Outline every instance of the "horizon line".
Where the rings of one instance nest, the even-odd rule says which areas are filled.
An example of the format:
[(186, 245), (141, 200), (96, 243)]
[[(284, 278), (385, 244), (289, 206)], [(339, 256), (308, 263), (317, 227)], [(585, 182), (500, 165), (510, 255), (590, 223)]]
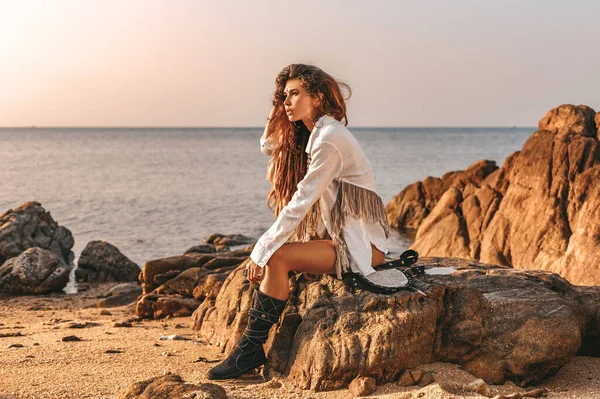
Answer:
[[(264, 126), (43, 126), (32, 125), (28, 126), (0, 126), (0, 129), (55, 129), (60, 128), (77, 129), (97, 129), (101, 128), (120, 129), (264, 129)], [(456, 125), (433, 125), (411, 126), (351, 126), (348, 128), (369, 129), (393, 129), (398, 128), (405, 129), (410, 128), (414, 129), (433, 128), (537, 128), (537, 126), (513, 125), (500, 126), (500, 125), (495, 126), (473, 125), (464, 125), (460, 126)]]

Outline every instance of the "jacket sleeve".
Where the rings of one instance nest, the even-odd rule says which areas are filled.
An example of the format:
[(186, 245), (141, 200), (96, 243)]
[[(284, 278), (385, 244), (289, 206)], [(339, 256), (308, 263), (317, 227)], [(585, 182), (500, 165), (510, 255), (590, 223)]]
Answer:
[(260, 138), (261, 150), (264, 154), (269, 155), (273, 155), (273, 154), (277, 148), (277, 143), (275, 137), (272, 135), (266, 139), (263, 132), (263, 136)]
[(267, 264), (270, 257), (286, 242), (314, 204), (321, 196), (329, 185), (338, 175), (342, 169), (342, 158), (338, 149), (332, 144), (328, 142), (321, 142), (319, 146), (315, 146), (311, 155), (312, 160), (305, 176), (298, 184), (296, 191), (287, 205), (282, 209), (273, 225), (262, 235), (255, 245), (250, 257), (254, 262), (263, 267)]

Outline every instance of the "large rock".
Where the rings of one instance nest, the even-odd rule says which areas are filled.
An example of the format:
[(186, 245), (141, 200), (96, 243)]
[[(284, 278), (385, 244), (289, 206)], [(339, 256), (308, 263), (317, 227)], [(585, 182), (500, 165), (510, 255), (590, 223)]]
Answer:
[[(584, 106), (563, 105), (548, 112), (539, 123), (539, 130), (532, 134), (521, 150), (507, 158), (502, 168), (488, 175), (480, 184), (468, 183), (462, 187), (452, 186), (443, 192), (427, 216), (418, 223), (419, 227), (413, 248), (423, 256), (457, 256), (520, 268), (533, 268), (556, 272), (577, 285), (600, 285), (600, 263), (596, 260), (600, 251), (600, 187), (597, 183), (600, 176), (600, 146), (596, 124), (599, 119), (591, 108)], [(407, 200), (394, 203), (394, 209), (409, 208), (415, 201)], [(395, 215), (388, 210), (388, 218)]]
[(28, 202), (14, 209), (9, 209), (0, 216), (0, 265), (9, 259), (17, 256), (29, 248), (37, 247), (54, 252), (66, 265), (72, 265), (74, 256), (71, 250), (74, 244), (73, 236), (67, 228), (58, 225), (51, 216), (38, 202)]
[(63, 261), (60, 257), (53, 252), (35, 247), (26, 250), (18, 256), (8, 259), (0, 268), (0, 292), (17, 295), (33, 295), (46, 294), (51, 292), (60, 291), (68, 284), (70, 269)]
[[(317, 280), (291, 279), (290, 299), (278, 327), (271, 330), (266, 346), (269, 360), (266, 372), (284, 373), (291, 382), (304, 389), (325, 390), (344, 388), (357, 376), (372, 377), (380, 384), (397, 380), (404, 370), (438, 361), (456, 363), (489, 383), (499, 384), (509, 380), (521, 385), (533, 383), (555, 373), (577, 353), (585, 339), (597, 340), (600, 326), (600, 288), (580, 288), (572, 286), (556, 274), (543, 271), (524, 271), (459, 259), (428, 258), (418, 261), (432, 273), (457, 269), (454, 273), (443, 275), (426, 274), (414, 281), (419, 292), (405, 291), (389, 296), (359, 291), (355, 294), (348, 292), (341, 281), (326, 275)], [(203, 302), (192, 317), (195, 327), (203, 338), (221, 347), (224, 352), (231, 350), (246, 325), (252, 289), (242, 274), (243, 263), (228, 276), (215, 300)]]
[(114, 246), (108, 242), (100, 241), (91, 241), (86, 246), (82, 252), (78, 260), (78, 266), (75, 272), (77, 281), (90, 282), (137, 281), (140, 271), (140, 267), (126, 257)]

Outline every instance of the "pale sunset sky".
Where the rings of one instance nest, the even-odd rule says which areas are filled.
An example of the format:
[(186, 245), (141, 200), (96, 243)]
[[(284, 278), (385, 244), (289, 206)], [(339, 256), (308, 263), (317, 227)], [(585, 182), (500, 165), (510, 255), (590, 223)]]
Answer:
[(276, 73), (289, 63), (312, 63), (350, 85), (353, 91), (348, 110), (350, 126), (535, 126), (547, 110), (564, 103), (586, 104), (600, 112), (600, 1), (510, 0), (387, 1), (267, 0), (194, 1), (120, 0), (0, 0), (0, 126), (104, 126), (143, 127), (262, 126), (268, 114)]

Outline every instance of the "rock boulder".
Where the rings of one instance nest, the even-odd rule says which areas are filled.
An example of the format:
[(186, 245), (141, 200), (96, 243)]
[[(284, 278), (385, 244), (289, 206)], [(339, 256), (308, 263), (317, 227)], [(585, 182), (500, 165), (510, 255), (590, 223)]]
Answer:
[[(459, 259), (428, 258), (418, 261), (430, 272), (414, 281), (418, 291), (403, 291), (389, 296), (360, 291), (354, 294), (348, 291), (342, 282), (327, 275), (316, 280), (291, 279), (290, 300), (278, 326), (272, 329), (266, 345), (269, 361), (266, 373), (273, 371), (287, 375), (287, 379), (303, 389), (328, 390), (346, 387), (357, 377), (372, 377), (379, 384), (398, 381), (403, 371), (438, 361), (455, 363), (489, 383), (500, 384), (509, 380), (521, 385), (533, 383), (553, 374), (581, 349), (584, 339), (597, 339), (599, 326), (600, 289), (574, 287), (556, 274), (543, 271), (524, 271)], [(203, 302), (192, 316), (194, 326), (202, 337), (221, 347), (224, 352), (231, 350), (245, 327), (252, 289), (242, 274), (243, 263), (227, 277), (216, 299)], [(434, 273), (453, 271), (450, 275)]]
[[(461, 187), (457, 185), (435, 191), (440, 197), (432, 196), (428, 203), (434, 205), (425, 211), (420, 199), (415, 202), (409, 194), (413, 189), (408, 187), (388, 205), (388, 218), (395, 220), (397, 227), (418, 227), (416, 241), (412, 247), (423, 256), (457, 256), (494, 264), (506, 265), (520, 269), (529, 268), (546, 270), (558, 273), (574, 284), (585, 285), (600, 285), (600, 263), (596, 260), (600, 251), (600, 187), (597, 183), (600, 176), (600, 145), (596, 124), (599, 119), (591, 108), (584, 106), (563, 105), (548, 112), (539, 123), (539, 130), (532, 134), (521, 150), (508, 157), (502, 168), (487, 175), (480, 183), (470, 182)], [(411, 212), (426, 215), (421, 219), (412, 219), (401, 216)], [(397, 209), (409, 209), (396, 216)], [(406, 220), (414, 220), (408, 226)]]
[(54, 252), (66, 265), (72, 265), (74, 255), (71, 250), (74, 244), (73, 236), (67, 228), (60, 226), (44, 208), (37, 202), (28, 202), (18, 207), (5, 211), (0, 217), (0, 265), (9, 259), (17, 256), (29, 248), (37, 247)]

